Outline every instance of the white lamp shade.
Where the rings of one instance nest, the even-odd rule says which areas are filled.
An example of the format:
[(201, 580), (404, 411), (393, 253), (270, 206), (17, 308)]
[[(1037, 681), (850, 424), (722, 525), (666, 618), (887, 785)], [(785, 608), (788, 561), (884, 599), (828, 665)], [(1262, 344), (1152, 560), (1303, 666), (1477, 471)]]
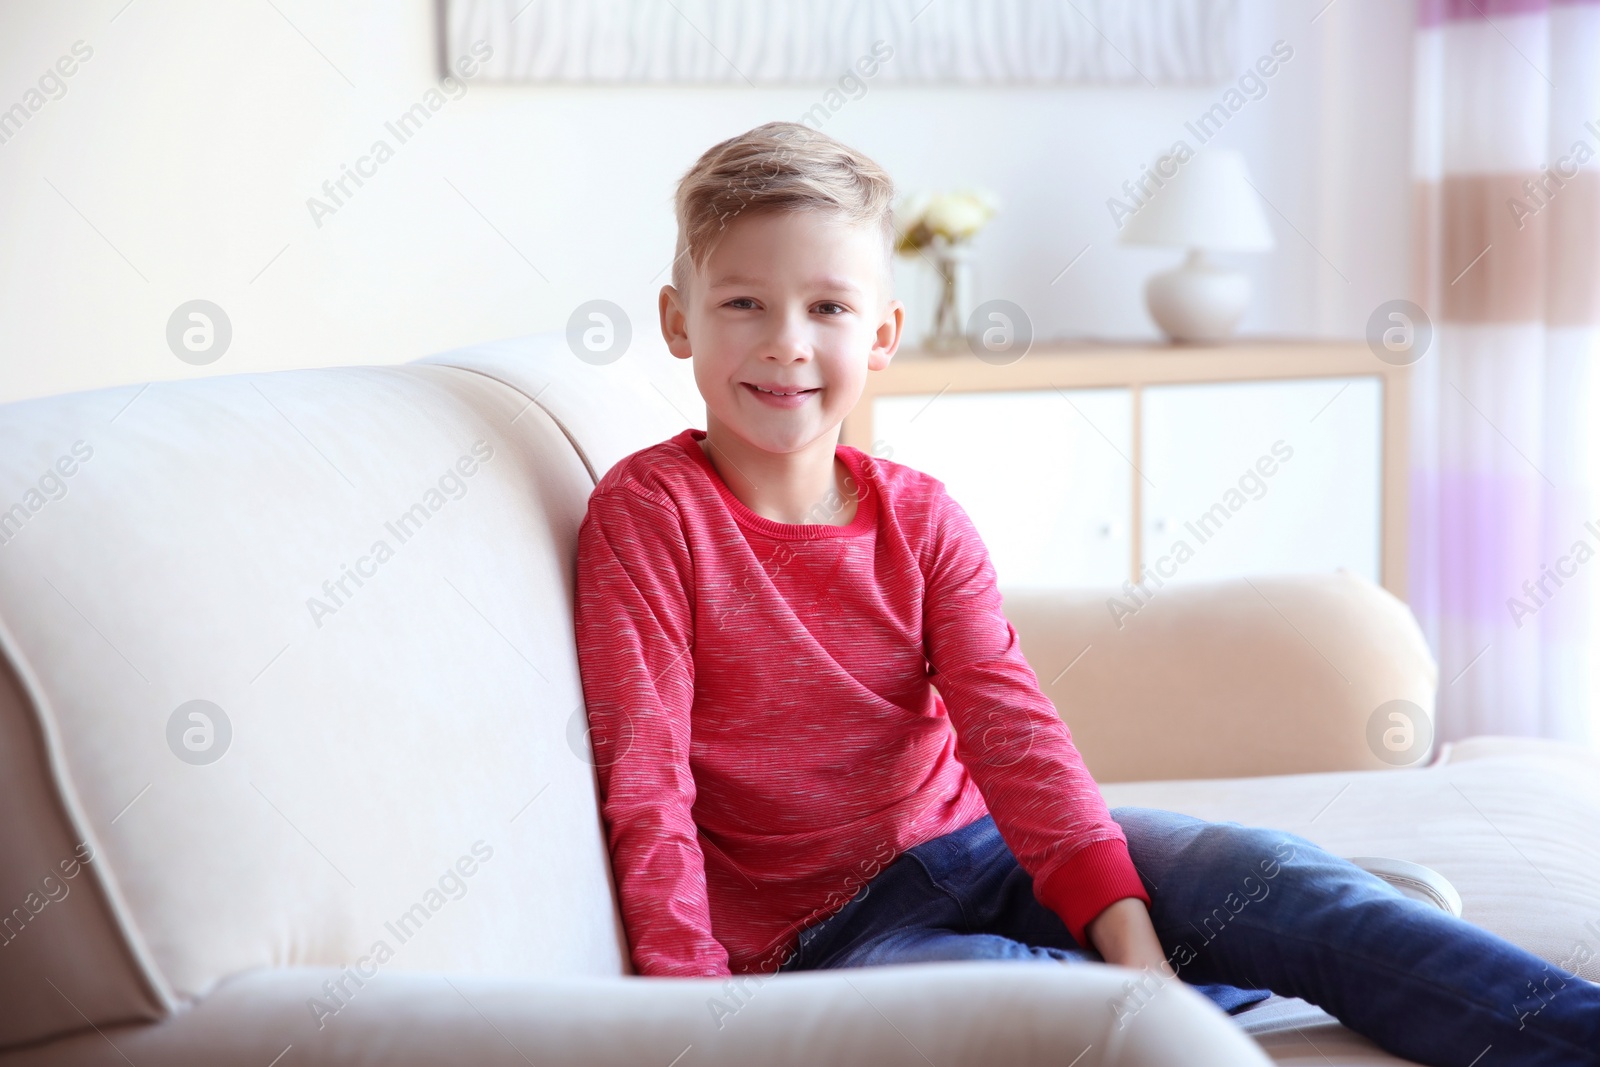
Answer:
[(1176, 176), (1169, 178), (1128, 218), (1119, 235), (1122, 243), (1174, 246), (1225, 251), (1256, 251), (1274, 248), (1274, 239), (1258, 195), (1250, 181), (1243, 156), (1234, 150), (1208, 149), (1179, 164)]

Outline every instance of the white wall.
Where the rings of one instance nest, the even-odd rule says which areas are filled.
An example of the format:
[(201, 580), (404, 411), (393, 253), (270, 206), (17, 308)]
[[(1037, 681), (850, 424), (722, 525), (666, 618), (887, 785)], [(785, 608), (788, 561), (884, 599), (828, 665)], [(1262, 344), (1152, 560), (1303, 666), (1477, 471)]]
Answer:
[[(826, 88), (516, 88), (476, 85), (447, 105), (335, 215), (315, 226), (305, 203), (436, 81), (433, 0), (62, 0), (0, 0), (0, 111), (10, 106), (81, 39), (94, 53), (0, 152), (0, 400), (182, 376), (322, 365), (398, 362), (476, 341), (562, 327), (574, 306), (601, 296), (623, 305), (640, 331), (655, 331), (655, 301), (675, 239), (670, 203), (674, 181), (711, 143), (772, 118), (798, 118)], [(824, 126), (885, 164), (903, 190), (980, 185), (999, 193), (1006, 209), (978, 240), (977, 298), (1005, 296), (1030, 310), (1039, 336), (1155, 337), (1140, 295), (1144, 276), (1177, 258), (1174, 251), (1119, 249), (1106, 202), (1220, 96), (1222, 87), (975, 89), (870, 86)], [(1254, 274), (1257, 296), (1242, 333), (1358, 336), (1372, 306), (1404, 292), (1408, 270), (1408, 153), (1411, 2), (1327, 0), (1245, 0), (1244, 64), (1285, 38), (1296, 54), (1216, 140), (1247, 153), (1279, 242), (1274, 253), (1236, 258)], [(225, 309), (235, 332), (228, 354), (205, 368), (179, 362), (165, 344), (166, 321), (176, 306), (200, 297)], [(922, 264), (902, 260), (898, 279), (917, 319), (928, 313)], [(1087, 244), (1091, 250), (1064, 276), (1057, 275)]]

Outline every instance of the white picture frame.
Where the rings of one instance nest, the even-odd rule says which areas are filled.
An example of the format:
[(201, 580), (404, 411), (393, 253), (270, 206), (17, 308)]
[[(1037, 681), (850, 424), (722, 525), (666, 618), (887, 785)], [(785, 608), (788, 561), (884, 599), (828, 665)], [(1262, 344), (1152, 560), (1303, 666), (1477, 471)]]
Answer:
[(446, 74), (463, 55), (481, 59), (480, 78), (512, 84), (722, 84), (744, 86), (828, 83), (856, 71), (881, 83), (1025, 85), (1075, 84), (1208, 85), (1236, 76), (1240, 0), (438, 0), (439, 64)]

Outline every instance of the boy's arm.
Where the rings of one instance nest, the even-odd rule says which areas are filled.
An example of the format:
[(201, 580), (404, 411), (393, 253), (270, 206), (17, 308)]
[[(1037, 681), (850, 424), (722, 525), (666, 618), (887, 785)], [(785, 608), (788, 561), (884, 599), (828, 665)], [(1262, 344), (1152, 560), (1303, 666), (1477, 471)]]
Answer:
[(1079, 945), (1093, 948), (1085, 928), (1112, 903), (1132, 896), (1150, 902), (1127, 850), (1127, 843), (1058, 714), (1022, 654), (1016, 631), (1004, 616), (990, 556), (966, 512), (940, 488), (935, 504), (935, 533), (924, 601), (925, 654), (957, 735), (957, 755), (975, 779), (1003, 838), (1034, 881), (1034, 896), (1060, 916)]
[(650, 976), (730, 976), (728, 951), (712, 934), (704, 861), (691, 811), (697, 793), (689, 763), (693, 670), (692, 563), (675, 513), (623, 486), (593, 494), (579, 533), (575, 619), (576, 641), (605, 823), (624, 923), (637, 973)]

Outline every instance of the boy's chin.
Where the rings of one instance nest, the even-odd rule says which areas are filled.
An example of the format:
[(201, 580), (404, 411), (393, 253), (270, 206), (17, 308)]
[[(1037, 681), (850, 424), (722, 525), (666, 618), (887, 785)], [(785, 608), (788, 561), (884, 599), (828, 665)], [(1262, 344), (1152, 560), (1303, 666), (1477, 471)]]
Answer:
[(770, 425), (765, 426), (751, 425), (746, 422), (730, 422), (723, 420), (723, 427), (739, 438), (748, 446), (773, 454), (785, 454), (800, 451), (827, 435), (834, 427), (811, 420), (799, 420), (792, 426)]

